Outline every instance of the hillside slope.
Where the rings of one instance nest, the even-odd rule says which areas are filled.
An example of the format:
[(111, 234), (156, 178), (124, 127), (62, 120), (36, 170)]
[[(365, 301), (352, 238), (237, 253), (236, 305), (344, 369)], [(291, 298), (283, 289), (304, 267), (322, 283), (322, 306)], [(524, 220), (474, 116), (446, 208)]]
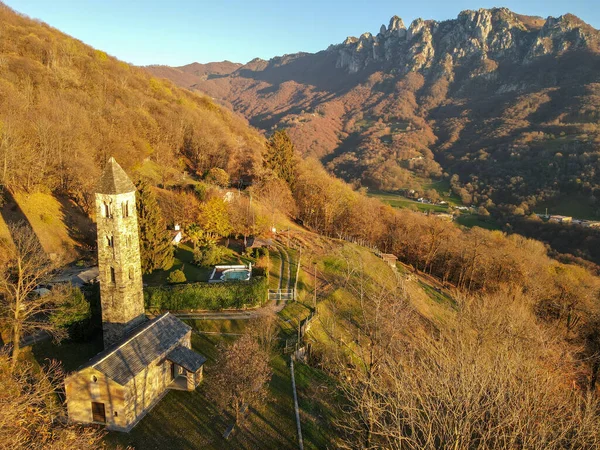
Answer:
[(579, 192), (598, 217), (600, 128), (598, 124), (600, 103), (600, 33), (573, 15), (545, 19), (520, 15), (503, 8), (463, 12), (455, 19), (441, 22), (417, 19), (407, 29), (397, 15), (375, 36), (367, 33), (315, 54), (302, 53), (265, 60), (256, 59), (224, 76), (208, 77), (186, 72), (189, 80), (171, 78), (187, 87), (203, 91), (245, 115), (253, 125), (265, 130), (285, 126), (303, 153), (315, 155), (340, 177), (379, 189), (420, 188), (421, 179), (455, 175), (452, 186), (466, 204), (509, 205), (509, 212), (526, 213), (537, 203), (565, 193)]
[(107, 158), (113, 155), (129, 173), (144, 172), (150, 166), (156, 182), (164, 184), (181, 180), (185, 173), (202, 174), (214, 166), (226, 169), (234, 178), (251, 177), (259, 166), (264, 138), (250, 128), (244, 120), (216, 105), (207, 97), (178, 88), (168, 81), (158, 79), (142, 69), (131, 66), (64, 34), (48, 25), (22, 16), (0, 3), (0, 142), (0, 184), (12, 191), (50, 191), (63, 193), (75, 197), (81, 205), (88, 206), (93, 184)]

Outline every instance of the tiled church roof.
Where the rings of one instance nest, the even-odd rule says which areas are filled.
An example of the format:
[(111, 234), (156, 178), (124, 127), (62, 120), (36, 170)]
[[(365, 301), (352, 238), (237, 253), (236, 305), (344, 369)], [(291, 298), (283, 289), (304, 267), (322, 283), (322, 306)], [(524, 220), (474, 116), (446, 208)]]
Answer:
[(116, 161), (113, 157), (111, 157), (104, 169), (95, 191), (96, 193), (113, 195), (132, 192), (137, 189), (125, 172)]
[(206, 361), (205, 357), (184, 346), (179, 346), (170, 351), (166, 358), (170, 361), (182, 367), (189, 372), (196, 373)]
[[(168, 312), (158, 317), (145, 323), (120, 343), (98, 354), (83, 367), (91, 367), (103, 373), (109, 378), (121, 385), (124, 385), (157, 359), (162, 357), (180, 345), (179, 342), (192, 328)], [(198, 359), (191, 360), (196, 362), (204, 356), (197, 354)], [(187, 349), (190, 353), (196, 353), (191, 350)]]

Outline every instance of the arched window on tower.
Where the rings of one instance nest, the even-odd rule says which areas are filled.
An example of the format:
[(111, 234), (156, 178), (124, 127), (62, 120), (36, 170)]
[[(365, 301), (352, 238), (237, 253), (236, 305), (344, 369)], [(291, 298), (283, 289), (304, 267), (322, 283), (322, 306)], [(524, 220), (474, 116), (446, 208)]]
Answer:
[(110, 218), (111, 217), (110, 206), (107, 202), (104, 202), (103, 205), (103, 213), (104, 217)]
[(130, 202), (126, 201), (121, 204), (122, 206), (122, 215), (125, 219), (125, 217), (129, 217), (129, 203)]
[(133, 267), (129, 267), (129, 279), (132, 280), (134, 279), (134, 272)]
[(107, 235), (106, 238), (107, 243), (107, 247), (111, 247), (110, 248), (114, 247), (114, 238), (113, 236)]
[(114, 284), (116, 281), (116, 276), (114, 267), (110, 267), (110, 282)]

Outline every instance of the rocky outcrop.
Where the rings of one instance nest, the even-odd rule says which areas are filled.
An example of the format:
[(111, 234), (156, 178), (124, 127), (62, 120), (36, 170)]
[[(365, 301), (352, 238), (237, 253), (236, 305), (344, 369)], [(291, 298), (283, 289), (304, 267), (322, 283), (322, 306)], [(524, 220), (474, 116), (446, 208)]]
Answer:
[[(495, 8), (461, 12), (456, 19), (440, 22), (415, 19), (407, 30), (401, 18), (397, 16), (392, 17), (387, 28), (383, 24), (376, 37), (367, 32), (358, 39), (349, 37), (343, 44), (331, 47), (330, 51), (337, 52), (337, 67), (354, 73), (367, 68), (372, 64), (381, 64), (386, 68), (392, 68), (401, 72), (425, 71), (441, 67), (446, 71), (450, 67), (472, 59), (484, 74), (495, 68), (497, 64), (481, 64), (487, 60), (495, 62), (508, 59), (515, 63), (527, 63), (538, 57), (551, 53), (559, 53), (588, 46), (597, 46), (600, 40), (598, 31), (571, 15), (544, 19), (518, 15), (505, 8)], [(543, 21), (543, 26), (536, 26)]]

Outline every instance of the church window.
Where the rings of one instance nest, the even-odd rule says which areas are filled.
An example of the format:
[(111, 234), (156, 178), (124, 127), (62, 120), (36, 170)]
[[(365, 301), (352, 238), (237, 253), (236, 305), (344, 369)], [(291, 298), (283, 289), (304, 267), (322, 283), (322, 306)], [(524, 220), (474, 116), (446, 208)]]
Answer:
[(97, 378), (94, 374), (92, 377), (92, 381), (95, 383), (97, 382)]
[(133, 281), (134, 275), (133, 267), (130, 267), (129, 270), (129, 279)]
[(107, 242), (107, 246), (112, 248), (113, 246), (114, 248), (114, 237), (112, 236), (106, 236)]
[(110, 282), (115, 284), (116, 280), (115, 270), (112, 266), (110, 269)]
[(103, 207), (103, 211), (104, 217), (110, 218), (111, 217), (110, 206), (107, 202), (104, 202)]
[(129, 217), (129, 202), (127, 201), (122, 203), (122, 216), (125, 217)]

